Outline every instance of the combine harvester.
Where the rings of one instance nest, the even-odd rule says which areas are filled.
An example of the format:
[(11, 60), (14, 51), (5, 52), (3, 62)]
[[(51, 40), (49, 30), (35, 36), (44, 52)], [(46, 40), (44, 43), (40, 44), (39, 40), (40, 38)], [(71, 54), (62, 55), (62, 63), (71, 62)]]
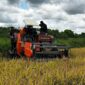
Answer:
[[(24, 42), (22, 42), (22, 38), (20, 33), (21, 31), (18, 32), (17, 42), (16, 45), (15, 49), (16, 49), (14, 53), (10, 53), (10, 55), (14, 56), (18, 55), (19, 56), (26, 56), (28, 58), (52, 58), (57, 57), (62, 58), (64, 55), (64, 57), (68, 57), (69, 55), (68, 56), (69, 52), (69, 47), (64, 45), (58, 45), (54, 44), (53, 40), (54, 42), (54, 36), (46, 34), (42, 33), (44, 34), (40, 33), (40, 29), (35, 27), (36, 26), (28, 25), (26, 27), (26, 30), (28, 30), (28, 33), (26, 34), (27, 38)], [(23, 27), (22, 31), (24, 29)]]

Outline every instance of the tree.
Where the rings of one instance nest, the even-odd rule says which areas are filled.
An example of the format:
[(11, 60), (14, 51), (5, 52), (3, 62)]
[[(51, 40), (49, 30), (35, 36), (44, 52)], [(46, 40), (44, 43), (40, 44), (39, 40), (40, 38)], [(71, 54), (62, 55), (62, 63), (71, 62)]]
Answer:
[(68, 36), (68, 38), (73, 38), (74, 36), (74, 32), (70, 30), (66, 29), (64, 32), (64, 34)]
[(80, 36), (81, 38), (85, 38), (85, 33), (81, 33)]

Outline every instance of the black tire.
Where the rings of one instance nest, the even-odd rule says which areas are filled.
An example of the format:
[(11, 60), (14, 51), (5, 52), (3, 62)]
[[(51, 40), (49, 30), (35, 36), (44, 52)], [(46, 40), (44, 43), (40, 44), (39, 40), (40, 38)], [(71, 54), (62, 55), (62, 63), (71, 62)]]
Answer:
[(68, 50), (65, 49), (64, 51), (64, 55), (65, 57), (69, 57)]

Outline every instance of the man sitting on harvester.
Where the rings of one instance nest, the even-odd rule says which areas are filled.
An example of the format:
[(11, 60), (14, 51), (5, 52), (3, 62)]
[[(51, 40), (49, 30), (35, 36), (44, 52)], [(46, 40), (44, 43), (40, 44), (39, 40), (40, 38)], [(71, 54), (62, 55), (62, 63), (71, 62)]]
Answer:
[(47, 33), (47, 25), (42, 21), (41, 20), (39, 26), (41, 27), (40, 32), (40, 33), (45, 34)]

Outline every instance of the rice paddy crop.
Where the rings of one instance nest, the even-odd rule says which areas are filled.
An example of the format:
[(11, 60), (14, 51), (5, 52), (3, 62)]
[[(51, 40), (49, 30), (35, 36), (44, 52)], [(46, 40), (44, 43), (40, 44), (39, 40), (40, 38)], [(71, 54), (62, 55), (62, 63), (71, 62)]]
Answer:
[(1, 61), (0, 64), (0, 85), (85, 85), (85, 48), (74, 48), (76, 49), (71, 49), (70, 54), (70, 58), (66, 59), (67, 58), (58, 59), (58, 58), (50, 60), (37, 60), (31, 61), (33, 60), (28, 61), (21, 59), (13, 59), (8, 61), (6, 60)]

